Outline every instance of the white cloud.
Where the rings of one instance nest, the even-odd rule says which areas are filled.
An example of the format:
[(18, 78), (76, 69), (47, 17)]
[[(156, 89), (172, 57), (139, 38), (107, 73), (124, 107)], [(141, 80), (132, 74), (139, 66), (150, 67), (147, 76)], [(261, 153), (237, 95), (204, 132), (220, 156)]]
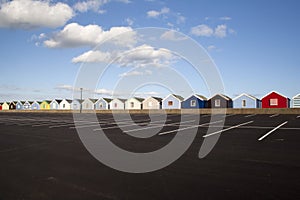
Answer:
[(206, 48), (208, 49), (206, 50), (211, 51), (216, 49), (216, 46), (212, 45), (211, 45)]
[(232, 19), (231, 17), (225, 16), (224, 17), (220, 17), (219, 19), (224, 21), (228, 21)]
[(55, 87), (55, 89), (64, 90), (71, 91), (75, 90), (74, 89), (72, 85), (61, 84), (63, 85), (57, 85), (59, 86)]
[[(113, 91), (112, 90), (108, 90), (103, 88), (94, 90), (87, 88), (82, 88), (84, 92), (87, 92), (91, 94), (95, 94), (112, 95), (113, 93)], [(58, 90), (73, 91), (81, 91), (81, 89), (80, 88), (76, 88), (71, 85), (63, 84), (57, 86), (54, 88)]]
[(175, 32), (176, 31), (170, 30), (165, 32), (161, 35), (161, 37), (160, 38), (164, 40), (176, 41), (180, 41), (185, 40), (188, 38), (183, 36), (182, 36)]
[(214, 33), (216, 37), (221, 38), (223, 38), (227, 36), (227, 26), (225, 25), (218, 25), (215, 29), (215, 33)]
[(96, 94), (107, 95), (112, 96), (114, 93), (114, 91), (101, 88), (102, 89), (97, 89), (94, 91)]
[(147, 12), (147, 16), (150, 18), (155, 18), (159, 16), (160, 14), (160, 12), (153, 10)]
[(118, 76), (122, 77), (135, 76), (152, 75), (152, 71), (148, 70), (142, 71), (138, 71), (134, 70), (132, 71), (123, 73)]
[(75, 63), (89, 62), (90, 63), (103, 62), (108, 63), (110, 62), (112, 58), (111, 54), (107, 52), (95, 51), (91, 50), (91, 51), (86, 52), (79, 56), (72, 59), (72, 62)]
[(41, 27), (48, 27), (53, 28), (57, 27), (62, 26), (69, 20), (74, 16), (73, 10), (67, 4), (61, 3), (51, 4), (50, 1), (21, 0), (14, 0), (1, 4), (0, 13), (0, 27), (14, 28), (29, 29)]
[[(207, 26), (209, 25), (202, 24), (191, 28), (191, 34), (195, 35), (196, 36), (201, 36), (210, 37), (214, 36), (218, 38), (225, 38), (227, 35), (228, 29), (226, 25), (224, 24), (219, 25), (213, 29), (214, 28)], [(233, 33), (233, 30), (229, 30), (229, 33)]]
[(156, 67), (160, 67), (169, 65), (172, 61), (176, 59), (174, 55), (167, 49), (162, 48), (156, 49), (148, 45), (144, 44), (121, 54), (116, 61), (122, 66), (145, 67), (148, 66)]
[(204, 36), (209, 37), (213, 35), (214, 34), (214, 30), (207, 25), (203, 24), (196, 26), (191, 28), (191, 34), (195, 35), (196, 36)]
[[(101, 26), (96, 25), (92, 25), (82, 26), (76, 23), (72, 23), (65, 26), (63, 30), (55, 34), (49, 39), (43, 42), (45, 46), (51, 48), (68, 48), (84, 46), (95, 46), (104, 41), (110, 38), (113, 38), (111, 42), (117, 45), (124, 46), (130, 46), (136, 42), (135, 33), (130, 27), (113, 27), (106, 31), (103, 30)], [(121, 34), (125, 32), (127, 34)], [(114, 37), (118, 35), (120, 37)]]
[(147, 16), (150, 18), (156, 18), (160, 16), (161, 15), (162, 15), (166, 14), (170, 12), (170, 9), (166, 7), (162, 8), (160, 11), (152, 10), (151, 10), (147, 12)]
[(90, 10), (95, 11), (93, 12), (98, 12), (103, 13), (103, 10), (100, 9), (103, 5), (109, 2), (109, 0), (86, 0), (88, 1), (78, 2), (73, 6), (74, 10), (78, 11), (79, 12), (86, 12)]
[[(106, 4), (113, 1), (114, 0), (86, 0), (86, 1), (77, 2), (73, 7), (75, 11), (81, 12), (82, 13), (87, 12), (91, 10), (100, 14), (103, 14), (107, 12), (101, 8)], [(127, 4), (132, 2), (128, 0), (127, 0), (115, 0), (114, 1), (123, 3)]]
[(139, 67), (137, 68), (149, 66), (154, 67), (160, 67), (169, 65), (173, 61), (177, 59), (169, 50), (161, 48), (160, 49), (156, 49), (148, 45), (142, 45), (124, 52), (102, 52), (98, 50), (93, 51), (89, 51), (72, 59), (72, 63), (79, 63), (86, 62), (91, 63), (100, 62), (109, 63), (114, 60), (116, 64), (125, 67)]

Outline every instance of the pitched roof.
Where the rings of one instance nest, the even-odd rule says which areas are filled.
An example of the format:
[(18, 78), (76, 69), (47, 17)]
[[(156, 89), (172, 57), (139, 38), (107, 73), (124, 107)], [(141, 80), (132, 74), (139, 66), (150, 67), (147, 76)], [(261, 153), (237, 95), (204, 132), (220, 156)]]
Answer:
[(294, 99), (298, 97), (300, 97), (300, 93), (296, 95), (292, 98)]
[(172, 95), (181, 101), (185, 100), (184, 99), (182, 96), (174, 94), (172, 94)]
[(115, 98), (111, 101), (116, 100), (118, 100), (122, 102), (123, 103), (127, 102), (126, 101), (126, 99), (116, 98)]
[(102, 98), (108, 103), (109, 103), (113, 100), (111, 98)]
[(89, 98), (90, 101), (94, 103), (97, 102), (98, 99), (93, 99)]
[(150, 97), (160, 102), (162, 101), (162, 98), (158, 97)]
[(207, 98), (202, 95), (196, 94), (193, 95), (195, 96), (202, 100), (207, 100)]
[(62, 101), (63, 100), (57, 100), (56, 98), (56, 100), (59, 105)]
[(68, 99), (65, 99), (65, 101), (67, 101), (70, 105), (72, 102), (72, 100)]
[(140, 102), (143, 102), (144, 100), (144, 98), (134, 97), (132, 98), (134, 98)]
[(231, 98), (223, 94), (216, 94), (209, 99), (211, 99), (216, 96), (218, 95), (225, 99), (225, 100), (229, 100), (227, 101), (232, 100)]
[(282, 95), (282, 94), (278, 92), (273, 90), (273, 91), (270, 92), (261, 98), (262, 99), (268, 96), (272, 93), (275, 93), (287, 99), (290, 99), (284, 95)]
[(49, 104), (53, 101), (47, 100), (42, 101), (41, 103), (45, 102), (45, 103)]
[(243, 96), (246, 96), (253, 99), (253, 100), (257, 100), (259, 99), (251, 95), (244, 93), (241, 94), (233, 99), (234, 100), (235, 100)]

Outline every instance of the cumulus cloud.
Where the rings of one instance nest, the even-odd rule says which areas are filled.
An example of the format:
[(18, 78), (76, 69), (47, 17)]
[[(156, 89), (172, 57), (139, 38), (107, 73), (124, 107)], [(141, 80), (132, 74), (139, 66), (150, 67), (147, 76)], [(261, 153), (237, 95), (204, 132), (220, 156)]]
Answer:
[(90, 10), (95, 11), (93, 12), (98, 12), (102, 14), (103, 12), (103, 10), (101, 10), (101, 6), (102, 6), (110, 1), (108, 0), (86, 0), (88, 1), (78, 2), (73, 6), (74, 10), (82, 13), (86, 12)]
[(13, 0), (15, 1), (10, 1), (2, 3), (0, 10), (0, 27), (11, 28), (29, 29), (43, 27), (55, 28), (56, 27), (63, 26), (69, 20), (74, 16), (73, 9), (66, 4), (60, 2), (55, 4), (50, 3), (50, 1), (21, 0)]
[(180, 35), (173, 30), (169, 30), (169, 31), (164, 32), (161, 36), (160, 38), (164, 40), (176, 41), (180, 41), (185, 40), (188, 38), (184, 36), (182, 36)]
[(122, 66), (144, 67), (148, 66), (159, 67), (168, 66), (172, 61), (176, 59), (176, 58), (172, 53), (170, 50), (162, 48), (156, 49), (154, 47), (147, 45), (144, 44), (121, 54), (117, 59), (118, 64)]
[(229, 32), (227, 26), (225, 24), (219, 25), (213, 29), (207, 25), (203, 24), (196, 26), (191, 28), (191, 31), (190, 31), (192, 35), (199, 36), (211, 37), (214, 36), (218, 38), (224, 38), (226, 37), (228, 32), (231, 33), (233, 33), (232, 29), (230, 29)]
[(102, 9), (103, 6), (108, 3), (113, 1), (118, 2), (124, 3), (127, 4), (132, 2), (128, 0), (87, 0), (85, 1), (80, 1), (78, 2), (73, 6), (74, 10), (79, 12), (84, 13), (90, 11), (97, 12), (101, 14), (105, 13), (106, 11)]
[(76, 57), (72, 59), (72, 62), (75, 63), (79, 63), (86, 62), (93, 63), (102, 62), (109, 63), (113, 58), (111, 54), (112, 53), (107, 52), (103, 52), (98, 50), (90, 50), (90, 51), (83, 53), (83, 54)]
[(96, 50), (89, 51), (72, 59), (72, 63), (80, 63), (85, 62), (92, 63), (99, 62), (110, 63), (111, 61), (115, 61), (115, 63), (123, 67), (144, 67), (148, 66), (157, 67), (168, 66), (171, 62), (176, 60), (176, 58), (169, 50), (162, 48), (156, 49), (148, 45), (142, 45), (124, 52), (104, 52)]
[(225, 25), (218, 25), (215, 29), (215, 33), (214, 33), (216, 37), (223, 38), (227, 36), (227, 26)]
[(214, 30), (207, 25), (203, 24), (196, 26), (191, 28), (191, 34), (195, 35), (196, 36), (204, 36), (209, 37), (213, 35), (214, 34)]
[[(91, 46), (93, 47), (106, 40), (112, 38), (111, 42), (117, 45), (124, 46), (130, 46), (135, 44), (136, 40), (135, 36), (136, 36), (135, 32), (129, 27), (113, 27), (106, 31), (101, 27), (97, 25), (92, 25), (82, 26), (76, 23), (70, 23), (63, 28), (60, 32), (54, 33), (50, 39), (44, 41), (44, 46), (51, 48), (71, 48), (85, 46)], [(125, 32), (127, 34), (121, 34)], [(120, 37), (114, 37), (118, 35)]]
[(170, 12), (170, 9), (166, 7), (162, 8), (160, 11), (152, 10), (151, 10), (147, 12), (147, 16), (150, 18), (156, 18), (160, 16), (161, 15), (166, 14)]

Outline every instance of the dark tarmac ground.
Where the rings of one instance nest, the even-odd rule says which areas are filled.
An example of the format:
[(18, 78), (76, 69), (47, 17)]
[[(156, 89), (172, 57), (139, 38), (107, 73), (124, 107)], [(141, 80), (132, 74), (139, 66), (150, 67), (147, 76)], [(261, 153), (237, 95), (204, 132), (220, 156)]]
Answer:
[[(300, 116), (296, 115), (227, 115), (225, 122), (224, 130), (212, 151), (203, 159), (198, 159), (198, 153), (203, 141), (203, 137), (207, 132), (208, 126), (200, 126), (197, 135), (189, 149), (177, 160), (169, 166), (154, 172), (135, 174), (117, 171), (103, 164), (94, 158), (86, 149), (79, 138), (75, 128), (72, 114), (52, 113), (0, 113), (0, 200), (19, 199), (104, 199), (137, 200), (160, 199), (168, 200), (181, 199), (286, 199), (300, 199)], [(121, 148), (136, 152), (147, 152), (159, 149), (169, 143), (173, 138), (178, 128), (176, 122), (180, 122), (180, 115), (168, 115), (168, 123), (160, 131), (161, 135), (157, 134), (151, 138), (143, 139), (134, 138), (126, 134), (114, 124), (113, 116), (109, 114), (98, 114), (99, 122), (106, 122), (101, 125), (108, 138)], [(80, 128), (95, 129), (100, 125), (88, 122), (88, 114), (83, 114), (87, 120), (79, 123)], [(139, 123), (149, 122), (148, 116), (135, 114), (131, 117)], [(210, 115), (201, 115), (199, 124), (204, 124), (210, 122)], [(135, 129), (131, 122), (124, 120), (121, 126)]]

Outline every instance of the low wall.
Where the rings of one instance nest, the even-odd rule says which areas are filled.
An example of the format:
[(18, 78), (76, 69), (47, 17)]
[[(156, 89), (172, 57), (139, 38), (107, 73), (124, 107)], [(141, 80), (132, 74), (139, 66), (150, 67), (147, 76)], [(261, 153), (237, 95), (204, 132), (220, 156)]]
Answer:
[[(113, 112), (114, 113), (118, 113), (122, 114), (122, 113), (143, 114), (148, 114), (149, 112), (155, 114), (162, 114), (164, 113), (171, 114), (220, 114), (224, 113), (231, 114), (300, 114), (300, 108), (296, 108), (278, 109), (274, 108), (270, 109), (234, 109), (231, 108), (227, 109), (181, 109), (159, 110), (95, 110), (83, 110), (82, 113), (94, 113), (94, 112), (98, 113), (109, 114)], [(79, 113), (79, 110), (74, 111), (72, 110), (1, 110), (0, 113), (74, 113)]]

